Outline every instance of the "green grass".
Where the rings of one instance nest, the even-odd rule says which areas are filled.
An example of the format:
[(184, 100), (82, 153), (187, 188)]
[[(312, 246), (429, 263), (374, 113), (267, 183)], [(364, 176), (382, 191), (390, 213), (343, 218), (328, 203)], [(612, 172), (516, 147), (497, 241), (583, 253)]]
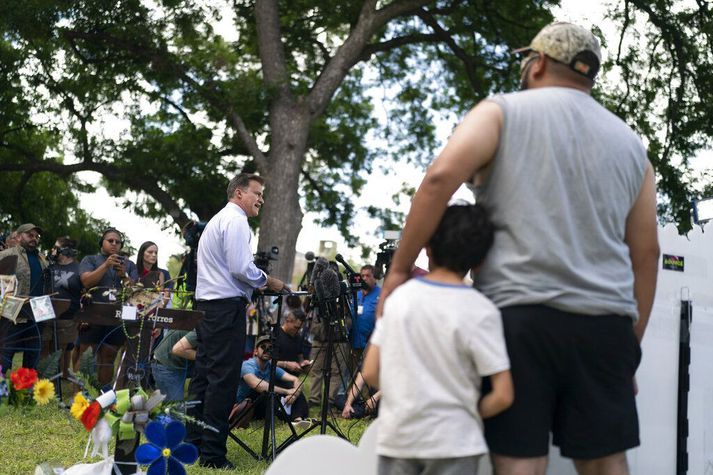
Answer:
[[(22, 411), (10, 408), (0, 416), (0, 475), (20, 475), (33, 474), (36, 465), (44, 462), (65, 468), (77, 463), (87, 463), (99, 461), (100, 457), (90, 460), (82, 460), (87, 440), (88, 434), (79, 422), (71, 418), (67, 410), (60, 408), (56, 403), (43, 407), (39, 406)], [(268, 463), (255, 461), (250, 455), (229, 438), (227, 443), (228, 451), (228, 459), (236, 465), (237, 471), (226, 472), (203, 468), (196, 465), (187, 467), (188, 475), (195, 475), (223, 473), (262, 474), (268, 467)], [(236, 434), (256, 452), (260, 454), (263, 434), (263, 421), (254, 421), (250, 428), (238, 430)], [(359, 421), (345, 420), (337, 418), (336, 422), (342, 431), (353, 443), (357, 443), (369, 421)], [(276, 434), (278, 445), (290, 435), (289, 429), (284, 423), (277, 421)], [(319, 434), (319, 429), (313, 429), (308, 436)], [(113, 453), (113, 445), (109, 449)]]

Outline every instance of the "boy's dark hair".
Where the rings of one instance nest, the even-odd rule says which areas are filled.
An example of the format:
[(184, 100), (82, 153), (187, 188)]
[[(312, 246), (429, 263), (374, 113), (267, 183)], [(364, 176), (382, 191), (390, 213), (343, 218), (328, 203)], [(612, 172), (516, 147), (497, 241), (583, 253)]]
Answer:
[(482, 205), (454, 205), (447, 208), (435, 232), (428, 243), (431, 248), (431, 257), (435, 265), (463, 274), (482, 263), (494, 241), (494, 227)]

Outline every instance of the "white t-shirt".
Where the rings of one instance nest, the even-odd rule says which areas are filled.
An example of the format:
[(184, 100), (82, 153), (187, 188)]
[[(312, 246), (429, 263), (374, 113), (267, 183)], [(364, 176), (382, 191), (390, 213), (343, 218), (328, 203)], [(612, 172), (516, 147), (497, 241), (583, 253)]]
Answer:
[(508, 370), (509, 366), (499, 310), (479, 292), (469, 286), (441, 284), (417, 277), (396, 289), (386, 301), (383, 318), (378, 321), (370, 342), (380, 347), (380, 384), (382, 395), (379, 411), (377, 454), (397, 458), (445, 458), (478, 455), (488, 451), (482, 432), (482, 421), (476, 407), (480, 397), (481, 377)]

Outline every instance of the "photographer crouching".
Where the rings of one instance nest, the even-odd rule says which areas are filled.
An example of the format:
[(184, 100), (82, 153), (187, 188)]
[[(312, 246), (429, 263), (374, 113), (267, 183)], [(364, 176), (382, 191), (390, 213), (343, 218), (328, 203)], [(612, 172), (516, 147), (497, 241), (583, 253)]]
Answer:
[(200, 452), (200, 465), (213, 468), (233, 469), (234, 465), (226, 459), (226, 442), (228, 431), (228, 417), (237, 393), (246, 333), (246, 309), (254, 289), (264, 287), (277, 292), (287, 288), (283, 282), (266, 274), (254, 264), (250, 245), (251, 233), (247, 218), (257, 216), (263, 202), (264, 180), (261, 176), (242, 173), (232, 179), (227, 188), (228, 204), (210, 220), (203, 231), (198, 246), (197, 280), (195, 296), (197, 309), (206, 313), (196, 328), (198, 345), (194, 376), (188, 390), (189, 397), (202, 403), (188, 411), (190, 415), (217, 429), (217, 433), (208, 429), (203, 430), (193, 425), (189, 426), (187, 439), (198, 447)]

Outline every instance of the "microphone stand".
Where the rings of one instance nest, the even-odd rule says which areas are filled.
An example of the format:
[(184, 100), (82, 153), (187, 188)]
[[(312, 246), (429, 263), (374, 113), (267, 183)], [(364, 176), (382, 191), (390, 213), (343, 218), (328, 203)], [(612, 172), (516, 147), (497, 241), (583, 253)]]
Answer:
[(328, 420), (329, 396), (330, 392), (331, 370), (334, 348), (334, 329), (337, 323), (336, 306), (337, 298), (329, 299), (319, 298), (318, 303), (318, 308), (322, 322), (327, 324), (327, 336), (325, 360), (323, 366), (323, 390), (320, 414), (320, 425), (314, 425), (298, 436), (299, 439), (304, 436), (315, 428), (320, 427), (320, 434), (325, 434), (327, 427), (331, 428), (337, 436), (343, 439), (348, 440), (346, 436), (341, 432), (339, 428)]
[[(289, 294), (268, 291), (260, 293), (258, 297), (277, 296), (277, 319), (269, 322), (269, 334), (272, 347), (270, 372), (268, 380), (268, 390), (259, 397), (267, 397), (261, 450), (259, 455), (242, 441), (229, 429), (228, 436), (232, 439), (257, 461), (264, 460), (273, 461), (280, 452), (289, 445), (300, 438), (292, 425), (281, 401), (275, 390), (276, 371), (279, 353), (276, 343), (276, 332), (280, 325), (280, 320), (282, 313), (282, 297)], [(276, 438), (275, 417), (276, 411), (281, 411), (288, 423), (291, 433), (289, 437), (278, 446)], [(308, 292), (293, 292), (294, 295), (306, 295)]]

